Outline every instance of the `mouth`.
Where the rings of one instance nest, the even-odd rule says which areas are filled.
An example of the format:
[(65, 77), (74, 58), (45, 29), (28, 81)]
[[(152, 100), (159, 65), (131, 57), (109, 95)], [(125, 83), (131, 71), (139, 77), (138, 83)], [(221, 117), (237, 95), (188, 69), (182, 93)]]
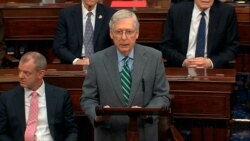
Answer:
[(125, 48), (129, 46), (129, 44), (120, 44), (120, 47)]
[(209, 5), (211, 3), (208, 1), (202, 1), (202, 3), (201, 1), (202, 5)]
[(21, 84), (25, 84), (25, 81), (21, 80), (20, 81), (19, 83)]

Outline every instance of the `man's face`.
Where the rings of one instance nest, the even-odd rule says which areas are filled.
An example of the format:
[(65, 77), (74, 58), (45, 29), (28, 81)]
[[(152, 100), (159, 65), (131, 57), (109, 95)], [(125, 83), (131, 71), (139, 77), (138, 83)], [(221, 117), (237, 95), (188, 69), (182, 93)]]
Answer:
[(83, 4), (84, 4), (85, 8), (89, 9), (90, 7), (92, 9), (96, 4), (98, 1), (99, 0), (82, 0)]
[(200, 10), (205, 10), (209, 8), (213, 5), (214, 1), (215, 0), (195, 0), (196, 5), (197, 5)]
[(120, 20), (115, 23), (113, 28), (111, 29), (110, 30), (110, 37), (112, 38), (116, 48), (124, 55), (127, 56), (134, 47), (134, 46), (139, 35), (139, 31), (136, 31), (134, 22), (132, 16), (131, 18), (127, 18), (123, 19)]
[(28, 88), (35, 91), (36, 90), (39, 88), (42, 83), (42, 80), (45, 73), (45, 70), (37, 70), (35, 69), (35, 65), (33, 61), (34, 60), (29, 60), (28, 62), (22, 63), (20, 61), (18, 68), (19, 69), (19, 73), (20, 85), (25, 88)]

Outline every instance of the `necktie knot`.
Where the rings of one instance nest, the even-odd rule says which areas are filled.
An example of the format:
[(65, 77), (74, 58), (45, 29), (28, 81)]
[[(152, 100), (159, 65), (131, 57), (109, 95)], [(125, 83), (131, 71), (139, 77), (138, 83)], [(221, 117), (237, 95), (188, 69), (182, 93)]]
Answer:
[(203, 11), (200, 13), (203, 18), (205, 15), (206, 15), (204, 11)]
[(128, 62), (130, 58), (127, 56), (124, 58), (124, 64), (127, 65), (128, 65)]
[(34, 90), (31, 94), (32, 97), (37, 97), (38, 93), (35, 91)]
[(92, 12), (88, 12), (87, 15), (88, 18), (90, 18), (92, 14)]

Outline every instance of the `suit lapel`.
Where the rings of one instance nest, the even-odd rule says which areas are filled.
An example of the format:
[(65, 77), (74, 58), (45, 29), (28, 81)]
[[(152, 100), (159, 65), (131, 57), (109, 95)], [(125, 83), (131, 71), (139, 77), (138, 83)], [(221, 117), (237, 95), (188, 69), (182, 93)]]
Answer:
[(134, 58), (132, 74), (132, 85), (130, 94), (129, 99), (129, 105), (131, 105), (136, 94), (137, 90), (139, 87), (142, 81), (142, 76), (144, 68), (148, 58), (146, 57), (145, 56), (145, 51), (141, 49), (141, 47), (136, 44), (135, 48), (134, 49)]
[[(190, 24), (191, 26), (192, 15), (194, 4), (195, 3), (191, 3), (187, 4), (183, 11), (186, 14), (181, 14), (181, 16), (183, 17), (178, 17), (181, 19), (183, 19), (182, 25), (183, 27), (183, 33), (182, 33), (184, 41), (183, 39), (183, 46), (182, 44), (183, 49), (182, 50), (186, 52), (184, 52), (186, 55), (187, 51), (187, 49), (189, 40)], [(182, 16), (183, 15), (187, 15), (186, 16)]]
[(25, 131), (26, 125), (25, 112), (24, 93), (24, 89), (20, 87), (20, 90), (18, 90), (14, 99), (13, 100), (14, 105), (17, 117), (18, 115), (19, 117), (20, 118), (16, 118), (20, 120), (19, 122), (21, 123), (21, 127), (20, 127), (22, 132), (24, 133)]
[(104, 14), (106, 13), (104, 13), (102, 8), (98, 3), (97, 6), (96, 11), (95, 24), (94, 35), (93, 42), (96, 43), (100, 30), (101, 32), (101, 27), (103, 23), (104, 17), (105, 19)]
[(77, 27), (75, 28), (79, 30), (76, 31), (78, 35), (78, 40), (80, 47), (82, 47), (83, 41), (83, 20), (82, 9), (81, 5), (78, 5), (74, 11), (71, 16), (75, 19), (73, 21), (75, 22), (71, 23)]
[[(51, 126), (49, 125), (54, 124), (55, 120), (54, 122), (55, 119), (53, 118), (55, 117), (54, 114), (56, 109), (57, 103), (57, 96), (55, 92), (53, 90), (49, 85), (45, 83), (45, 90), (46, 100), (47, 114), (48, 122), (50, 130), (51, 131), (53, 131), (53, 126)], [(54, 132), (51, 132), (52, 136), (54, 136), (53, 133)]]
[(108, 76), (111, 80), (112, 85), (115, 90), (115, 92), (121, 101), (121, 103), (124, 103), (125, 105), (124, 100), (121, 88), (121, 84), (119, 83), (120, 81), (120, 76), (118, 68), (118, 64), (117, 59), (118, 61), (117, 55), (116, 48), (113, 46), (110, 47), (110, 52), (109, 52), (105, 54), (106, 56), (104, 60), (103, 58), (103, 63), (105, 64), (105, 68), (108, 74)]
[(214, 38), (218, 37), (216, 35), (217, 26), (220, 16), (218, 9), (219, 8), (215, 5), (213, 6), (212, 6), (210, 10), (209, 21), (208, 29), (207, 44), (207, 52), (208, 58), (211, 51), (214, 41)]

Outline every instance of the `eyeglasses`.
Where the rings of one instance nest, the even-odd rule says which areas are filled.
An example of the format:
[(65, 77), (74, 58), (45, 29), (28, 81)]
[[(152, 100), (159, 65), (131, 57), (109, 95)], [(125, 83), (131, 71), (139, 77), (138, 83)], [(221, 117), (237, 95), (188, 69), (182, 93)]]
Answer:
[(137, 31), (133, 30), (112, 30), (112, 32), (113, 32), (115, 36), (120, 37), (121, 37), (125, 34), (126, 37), (131, 37), (133, 35), (135, 35), (133, 34)]

